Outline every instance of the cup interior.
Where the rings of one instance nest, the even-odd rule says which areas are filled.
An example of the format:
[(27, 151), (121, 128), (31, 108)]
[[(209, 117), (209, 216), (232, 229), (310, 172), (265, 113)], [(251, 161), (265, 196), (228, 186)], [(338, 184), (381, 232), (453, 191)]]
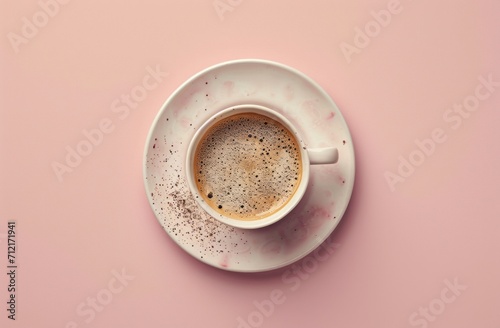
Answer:
[[(278, 221), (288, 214), (299, 202), (306, 190), (309, 179), (309, 161), (308, 154), (301, 139), (293, 125), (283, 115), (269, 108), (257, 105), (245, 104), (228, 108), (221, 111), (209, 119), (198, 129), (190, 143), (187, 154), (186, 163), (186, 174), (189, 187), (198, 204), (210, 215), (216, 219), (228, 225), (239, 228), (248, 229), (254, 229), (264, 227)], [(288, 199), (279, 209), (268, 215), (260, 218), (251, 220), (231, 217), (227, 216), (216, 210), (207, 203), (206, 196), (201, 193), (197, 183), (198, 179), (195, 176), (195, 158), (198, 147), (206, 138), (207, 133), (219, 122), (226, 119), (241, 114), (258, 114), (276, 121), (286, 128), (296, 141), (300, 155), (300, 176), (297, 181), (298, 185), (294, 187), (294, 191)], [(229, 179), (232, 177), (226, 176), (220, 176), (219, 179)], [(279, 183), (286, 183), (284, 180)]]

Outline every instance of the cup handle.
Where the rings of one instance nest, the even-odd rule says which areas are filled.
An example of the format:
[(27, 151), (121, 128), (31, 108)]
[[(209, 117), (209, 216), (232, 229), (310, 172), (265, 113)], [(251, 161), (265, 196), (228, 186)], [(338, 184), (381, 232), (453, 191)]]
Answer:
[(338, 149), (334, 147), (326, 147), (328, 148), (307, 149), (308, 154), (310, 163), (311, 165), (318, 164), (332, 164), (337, 163), (339, 155), (338, 153)]

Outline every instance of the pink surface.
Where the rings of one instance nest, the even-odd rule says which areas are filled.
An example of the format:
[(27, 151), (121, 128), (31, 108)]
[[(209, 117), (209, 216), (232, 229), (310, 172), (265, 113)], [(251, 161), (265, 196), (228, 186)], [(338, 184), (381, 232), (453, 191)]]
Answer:
[[(34, 0), (0, 4), (1, 21), (0, 134), (1, 165), (0, 178), (0, 327), (493, 327), (500, 327), (500, 238), (500, 203), (495, 199), (500, 193), (499, 107), (500, 103), (500, 4), (496, 1), (350, 1), (251, 1), (239, 0), (119, 2)], [(223, 61), (241, 58), (263, 58), (295, 67), (317, 81), (337, 103), (351, 129), (356, 153), (356, 179), (352, 201), (341, 223), (320, 250), (289, 267), (268, 273), (244, 274), (219, 270), (197, 261), (176, 245), (159, 225), (147, 201), (142, 180), (142, 157), (147, 133), (161, 105), (176, 88), (197, 71)], [(8, 319), (9, 282), (7, 224), (16, 221), (16, 321)], [(74, 158), (66, 154), (79, 145), (86, 156)], [(53, 167), (55, 162), (66, 165), (66, 171), (57, 175)], [(92, 134), (94, 143), (82, 143)], [(137, 96), (131, 100), (124, 97), (132, 92)], [(145, 77), (156, 69), (155, 79)]]

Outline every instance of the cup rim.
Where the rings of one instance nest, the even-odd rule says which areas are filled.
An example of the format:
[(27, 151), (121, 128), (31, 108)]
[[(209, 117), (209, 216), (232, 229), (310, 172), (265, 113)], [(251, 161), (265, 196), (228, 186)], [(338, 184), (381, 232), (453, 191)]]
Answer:
[[(223, 109), (218, 112), (205, 121), (195, 133), (190, 142), (187, 150), (186, 161), (186, 176), (189, 188), (196, 201), (202, 208), (206, 212), (215, 219), (223, 223), (236, 228), (249, 229), (254, 229), (266, 227), (277, 222), (282, 219), (294, 209), (303, 197), (308, 186), (310, 171), (310, 166), (308, 154), (304, 143), (293, 124), (283, 115), (275, 110), (261, 105), (251, 104), (240, 104)], [(299, 145), (301, 155), (302, 169), (300, 182), (298, 187), (292, 196), (284, 206), (269, 216), (260, 219), (252, 220), (240, 220), (228, 217), (214, 210), (203, 198), (198, 189), (194, 180), (193, 167), (194, 155), (199, 142), (207, 130), (214, 124), (222, 119), (241, 113), (255, 113), (263, 115), (276, 120), (285, 126), (294, 136)]]

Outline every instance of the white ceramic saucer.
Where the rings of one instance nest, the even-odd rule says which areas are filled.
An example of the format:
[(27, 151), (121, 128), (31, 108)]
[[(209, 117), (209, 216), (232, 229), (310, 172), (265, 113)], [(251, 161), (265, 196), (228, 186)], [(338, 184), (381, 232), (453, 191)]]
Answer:
[[(281, 64), (263, 60), (237, 60), (219, 64), (206, 69), (192, 77), (177, 89), (164, 104), (154, 121), (147, 139), (144, 156), (144, 175), (145, 187), (150, 204), (159, 222), (174, 241), (187, 252), (201, 261), (218, 268), (240, 272), (256, 272), (272, 270), (288, 265), (304, 257), (321, 244), (337, 226), (347, 208), (353, 188), (355, 171), (354, 149), (348, 127), (337, 106), (322, 88), (301, 72)], [(220, 110), (243, 103), (250, 103), (272, 108), (287, 117), (298, 129), (307, 147), (312, 148), (335, 146), (339, 148), (339, 160), (337, 164), (312, 166), (309, 186), (301, 202), (291, 213), (277, 223), (262, 229), (243, 230), (224, 225), (208, 215), (195, 201), (188, 187), (184, 170), (187, 147), (196, 130), (210, 117)]]

